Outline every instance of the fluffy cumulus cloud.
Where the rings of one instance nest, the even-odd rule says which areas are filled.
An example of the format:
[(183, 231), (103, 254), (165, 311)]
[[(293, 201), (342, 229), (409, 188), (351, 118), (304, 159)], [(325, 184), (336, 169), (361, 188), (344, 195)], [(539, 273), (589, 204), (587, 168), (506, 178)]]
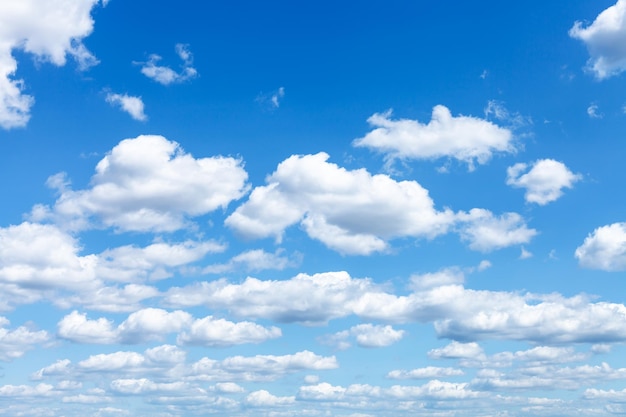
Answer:
[(563, 195), (563, 188), (572, 188), (574, 184), (582, 179), (582, 175), (573, 173), (561, 162), (551, 159), (536, 160), (529, 168), (529, 165), (524, 163), (518, 163), (512, 166), (507, 169), (507, 178), (506, 183), (511, 186), (526, 189), (525, 198), (526, 202), (542, 205), (555, 201)]
[(141, 73), (159, 83), (163, 85), (177, 84), (195, 78), (198, 74), (197, 70), (193, 67), (193, 56), (189, 49), (189, 46), (185, 44), (176, 44), (175, 48), (176, 53), (182, 62), (180, 71), (176, 71), (169, 67), (158, 65), (162, 58), (161, 56), (154, 54), (150, 55), (148, 62), (142, 63)]
[(249, 394), (245, 399), (246, 404), (257, 407), (272, 407), (291, 404), (295, 403), (295, 396), (282, 397), (278, 397), (273, 395), (266, 390), (258, 390), (260, 391), (255, 391)]
[[(396, 295), (366, 279), (351, 278), (345, 271), (311, 275), (301, 274), (289, 280), (263, 281), (250, 277), (241, 283), (233, 284), (224, 279), (171, 289), (165, 295), (165, 303), (176, 306), (190, 306), (205, 305), (226, 310), (238, 316), (269, 319), (281, 322), (297, 322), (305, 324), (322, 324), (331, 320), (354, 315), (365, 320), (378, 320), (399, 323), (432, 322), (438, 336), (462, 342), (471, 342), (483, 339), (523, 340), (547, 344), (572, 343), (602, 343), (626, 340), (626, 307), (622, 304), (603, 302), (592, 303), (583, 295), (567, 298), (558, 295), (520, 294), (502, 291), (472, 290), (458, 284), (450, 284), (420, 288), (406, 295)], [(371, 332), (355, 329), (355, 335), (380, 335), (379, 331)], [(372, 344), (376, 337), (362, 336), (362, 342)], [(343, 338), (330, 338), (335, 342), (345, 342), (351, 331)], [(385, 334), (400, 335), (389, 329)]]
[(619, 271), (626, 270), (626, 223), (614, 223), (614, 224), (603, 226), (596, 229), (586, 237), (582, 245), (576, 249), (575, 255), (581, 266), (588, 268), (609, 271)]
[(534, 229), (528, 227), (521, 215), (514, 213), (506, 213), (500, 216), (496, 216), (488, 210), (482, 209), (473, 209), (468, 213), (459, 213), (457, 217), (461, 223), (460, 230), (461, 238), (469, 243), (470, 250), (471, 249), (483, 252), (488, 252), (514, 245), (520, 245), (529, 242), (538, 232)]
[(626, 0), (618, 0), (615, 4), (602, 11), (590, 25), (586, 26), (581, 22), (576, 22), (569, 32), (571, 37), (582, 41), (587, 47), (590, 57), (587, 65), (589, 70), (599, 79), (604, 79), (622, 73), (626, 68), (626, 47), (624, 41), (626, 37)]
[(87, 318), (86, 314), (75, 311), (65, 316), (58, 324), (58, 337), (79, 343), (98, 344), (112, 344), (116, 343), (135, 344), (164, 339), (170, 333), (180, 333), (176, 341), (181, 344), (221, 347), (249, 343), (259, 343), (269, 339), (280, 337), (282, 333), (280, 329), (276, 327), (267, 328), (251, 322), (243, 322), (235, 323), (227, 320), (214, 318), (210, 316), (200, 319), (194, 319), (189, 313), (179, 310), (169, 312), (163, 309), (151, 308), (145, 308), (130, 314), (127, 319), (116, 327), (111, 320), (103, 318), (92, 320)]
[(95, 273), (97, 262), (97, 255), (79, 256), (80, 248), (76, 239), (53, 225), (47, 225), (25, 222), (18, 225), (0, 228), (0, 283), (16, 285), (34, 290), (38, 289), (42, 290), (56, 288), (79, 290), (94, 289), (98, 284)]
[(350, 171), (328, 162), (329, 154), (319, 153), (314, 155), (293, 156), (279, 164), (277, 170), (267, 178), (268, 185), (255, 188), (247, 201), (226, 219), (226, 224), (245, 237), (251, 238), (274, 237), (280, 242), (286, 227), (299, 223), (310, 237), (320, 241), (330, 248), (345, 254), (367, 254), (388, 249), (387, 239), (406, 236), (431, 238), (446, 232), (454, 219), (454, 215), (450, 210), (437, 211), (427, 191), (415, 181), (396, 181), (385, 175), (372, 175), (363, 169)]
[(43, 330), (34, 330), (24, 325), (12, 330), (6, 328), (10, 323), (6, 318), (0, 316), (0, 361), (9, 361), (23, 356), (25, 352), (49, 340), (49, 334)]
[(98, 62), (81, 41), (92, 32), (94, 23), (90, 13), (99, 0), (79, 0), (75, 1), (57, 0), (21, 0), (0, 2), (0, 127), (7, 129), (25, 126), (30, 118), (30, 111), (34, 101), (33, 97), (24, 93), (25, 81), (13, 78), (17, 68), (17, 62), (13, 55), (13, 51), (19, 49), (31, 54), (41, 61), (48, 61), (58, 66), (65, 65), (68, 54), (77, 61), (80, 68), (84, 69)]
[[(80, 243), (75, 237), (53, 225), (26, 222), (0, 229), (0, 309), (7, 310), (19, 304), (30, 304), (45, 297), (64, 309), (79, 305), (92, 309), (107, 311), (135, 311), (139, 306), (141, 301), (155, 296), (160, 292), (152, 286), (144, 285), (143, 281), (151, 281), (169, 277), (176, 269), (197, 261), (208, 253), (224, 250), (223, 246), (212, 241), (201, 242), (189, 241), (171, 244), (162, 242), (154, 243), (143, 248), (131, 245), (108, 249), (99, 254), (82, 254)], [(110, 285), (110, 281), (128, 283), (122, 286)]]
[(384, 153), (388, 159), (424, 159), (453, 158), (466, 163), (471, 171), (476, 163), (483, 164), (489, 161), (494, 153), (502, 152), (509, 153), (515, 151), (513, 134), (509, 129), (499, 126), (487, 120), (469, 116), (453, 116), (448, 108), (442, 105), (436, 105), (433, 110), (431, 121), (426, 124), (421, 123), (417, 120), (403, 119), (395, 120), (391, 118), (391, 112), (373, 115), (367, 121), (375, 128), (361, 138), (354, 140), (353, 145), (359, 147), (366, 147)]
[(187, 344), (207, 346), (215, 346), (220, 347), (248, 343), (260, 343), (267, 340), (280, 337), (282, 333), (280, 329), (274, 326), (267, 328), (255, 323), (245, 321), (236, 323), (223, 319), (219, 319), (209, 316), (202, 319), (195, 320), (191, 325), (188, 331), (183, 332), (178, 338), (178, 342), (182, 344)]
[(143, 121), (147, 120), (147, 116), (144, 112), (144, 104), (141, 97), (131, 96), (124, 94), (113, 93), (109, 92), (111, 93), (107, 93), (106, 100), (109, 103), (114, 106), (117, 106), (130, 115), (134, 119), (139, 121)]
[(246, 191), (247, 174), (240, 160), (228, 157), (210, 157), (197, 159), (183, 151), (179, 145), (160, 136), (143, 136), (124, 140), (117, 145), (97, 165), (90, 188), (83, 190), (71, 190), (55, 176), (49, 185), (57, 187), (60, 195), (53, 208), (37, 206), (33, 209), (32, 219), (51, 218), (73, 229), (89, 228), (91, 219), (95, 217), (102, 225), (124, 231), (145, 231), (170, 232), (186, 227), (188, 217), (201, 215), (226, 206), (233, 200), (241, 197)]

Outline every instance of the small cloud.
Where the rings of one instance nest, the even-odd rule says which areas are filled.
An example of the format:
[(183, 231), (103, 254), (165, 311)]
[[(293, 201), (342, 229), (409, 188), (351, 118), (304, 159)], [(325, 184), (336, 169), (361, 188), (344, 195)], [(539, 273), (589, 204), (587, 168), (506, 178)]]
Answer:
[(488, 75), (488, 71), (486, 69), (484, 70), (483, 71), (480, 76), (481, 79), (486, 79)]
[(531, 258), (533, 255), (532, 253), (527, 250), (522, 246), (521, 249), (521, 255), (520, 253), (519, 259), (521, 259), (522, 260)]
[(528, 203), (535, 203), (539, 205), (545, 205), (558, 199), (563, 195), (563, 189), (568, 188), (573, 188), (574, 184), (583, 178), (581, 174), (576, 174), (569, 170), (566, 165), (561, 162), (551, 159), (544, 159), (533, 162), (530, 167), (527, 163), (518, 163), (508, 168), (506, 184), (513, 187), (526, 189), (525, 200)]
[(156, 54), (150, 55), (148, 62), (135, 62), (142, 65), (141, 72), (146, 76), (163, 85), (178, 84), (196, 77), (198, 74), (197, 70), (192, 66), (193, 62), (193, 56), (187, 44), (176, 44), (175, 49), (177, 54), (183, 62), (180, 71), (177, 72), (169, 67), (157, 65), (163, 58)]
[(477, 268), (478, 272), (483, 271), (491, 267), (492, 265), (492, 263), (490, 261), (486, 260), (482, 260), (479, 264)]
[(106, 97), (106, 101), (110, 104), (118, 107), (129, 114), (133, 119), (140, 121), (146, 121), (147, 117), (144, 112), (144, 104), (141, 97), (131, 96), (124, 94), (118, 94), (109, 92)]
[(280, 107), (281, 100), (285, 95), (285, 91), (284, 87), (279, 87), (278, 89), (268, 94), (261, 93), (256, 97), (255, 101), (261, 105), (265, 106), (270, 110), (274, 110)]
[(601, 113), (599, 113), (599, 107), (596, 103), (591, 103), (587, 109), (587, 113), (590, 118), (599, 119), (603, 118), (604, 115)]

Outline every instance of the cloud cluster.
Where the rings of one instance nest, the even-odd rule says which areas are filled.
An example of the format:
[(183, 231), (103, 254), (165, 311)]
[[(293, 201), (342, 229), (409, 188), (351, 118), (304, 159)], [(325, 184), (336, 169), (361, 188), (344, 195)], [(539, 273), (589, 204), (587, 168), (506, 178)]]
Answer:
[(82, 40), (92, 32), (94, 23), (91, 14), (93, 7), (101, 2), (98, 0), (80, 0), (76, 1), (54, 0), (20, 0), (19, 2), (3, 1), (0, 6), (0, 127), (7, 129), (25, 126), (30, 118), (30, 111), (34, 101), (32, 96), (24, 94), (25, 85), (23, 80), (13, 78), (17, 68), (17, 62), (13, 55), (14, 50), (22, 50), (33, 55), (37, 59), (50, 62), (58, 66), (65, 65), (67, 55), (73, 56), (80, 68), (85, 69), (97, 63), (96, 59), (83, 44)]
[(626, 0), (618, 0), (615, 4), (602, 11), (596, 18), (593, 23), (585, 27), (582, 22), (576, 22), (569, 32), (571, 37), (582, 41), (587, 46), (590, 57), (586, 67), (599, 79), (605, 79), (619, 74), (626, 70), (626, 48), (623, 43), (626, 36)]
[(188, 217), (199, 216), (227, 206), (231, 201), (240, 198), (247, 190), (246, 181), (248, 176), (242, 165), (242, 161), (231, 157), (212, 157), (196, 159), (183, 151), (179, 145), (160, 136), (143, 135), (136, 138), (123, 140), (117, 145), (97, 164), (90, 188), (83, 190), (71, 190), (57, 178), (50, 183), (57, 188), (60, 195), (53, 208), (38, 206), (34, 208), (32, 217), (35, 221), (50, 218), (73, 229), (82, 229), (92, 226), (90, 221), (94, 218), (95, 223), (122, 231), (169, 232), (186, 227)]
[(405, 330), (395, 330), (391, 325), (375, 325), (369, 324), (360, 324), (352, 327), (348, 330), (342, 331), (331, 335), (327, 335), (319, 340), (323, 343), (332, 346), (342, 350), (351, 347), (349, 339), (354, 338), (358, 346), (369, 348), (377, 348), (389, 346), (401, 340), (405, 334)]
[(464, 239), (469, 241), (472, 249), (487, 251), (528, 242), (537, 232), (527, 228), (521, 216), (515, 213), (508, 213), (499, 218), (485, 209), (474, 209), (467, 213), (454, 213), (449, 209), (437, 210), (427, 190), (415, 181), (396, 181), (387, 175), (380, 174), (372, 175), (364, 169), (348, 170), (328, 161), (329, 155), (324, 152), (313, 155), (294, 155), (279, 164), (275, 172), (267, 178), (268, 185), (256, 187), (245, 203), (240, 206), (226, 219), (225, 224), (246, 238), (262, 238), (271, 236), (280, 242), (286, 229), (298, 222), (310, 237), (343, 254), (364, 255), (389, 250), (388, 240), (403, 237), (425, 238), (430, 239), (447, 232), (457, 225)]
[(551, 159), (538, 160), (531, 164), (530, 169), (528, 164), (522, 163), (518, 163), (512, 166), (507, 169), (507, 184), (514, 187), (526, 189), (525, 198), (526, 202), (542, 205), (555, 201), (563, 195), (563, 188), (572, 188), (574, 184), (582, 179), (582, 175), (573, 173), (561, 162)]
[(382, 114), (376, 113), (367, 120), (375, 129), (353, 142), (354, 146), (365, 147), (384, 153), (388, 159), (424, 159), (453, 158), (466, 163), (471, 171), (476, 163), (483, 164), (489, 161), (494, 153), (510, 153), (515, 151), (513, 134), (509, 129), (501, 127), (487, 120), (469, 116), (453, 116), (448, 108), (442, 105), (438, 105), (433, 108), (431, 122), (424, 124), (414, 120), (406, 119), (392, 120), (390, 111)]
[(189, 313), (179, 310), (169, 312), (163, 309), (147, 308), (136, 311), (129, 315), (127, 319), (115, 327), (111, 321), (104, 318), (93, 320), (88, 319), (86, 315), (75, 311), (64, 317), (58, 324), (58, 336), (77, 343), (98, 344), (135, 344), (164, 339), (168, 334), (179, 333), (177, 340), (179, 345), (196, 345), (220, 347), (249, 343), (259, 343), (282, 336), (281, 330), (274, 326), (267, 328), (251, 322), (234, 322), (209, 316), (201, 319), (194, 319)]
[(239, 284), (229, 283), (226, 279), (171, 288), (164, 296), (165, 303), (177, 307), (205, 305), (226, 310), (233, 314), (243, 317), (271, 319), (280, 322), (296, 322), (306, 324), (322, 324), (330, 320), (354, 315), (363, 319), (398, 323), (421, 322), (433, 322), (438, 336), (464, 342), (487, 339), (523, 340), (547, 344), (600, 342), (613, 342), (626, 340), (626, 305), (606, 302), (591, 303), (585, 295), (568, 298), (558, 295), (520, 294), (510, 292), (467, 289), (457, 283), (419, 288), (407, 295), (398, 295), (388, 292), (368, 279), (352, 278), (346, 271), (311, 275), (300, 274), (290, 280), (268, 281), (249, 278)]

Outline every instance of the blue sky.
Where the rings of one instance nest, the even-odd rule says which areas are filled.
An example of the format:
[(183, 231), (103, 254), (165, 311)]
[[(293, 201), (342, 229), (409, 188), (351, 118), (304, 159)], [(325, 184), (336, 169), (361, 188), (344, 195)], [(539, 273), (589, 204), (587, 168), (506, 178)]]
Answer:
[(10, 0), (0, 3), (0, 307), (0, 416), (339, 416), (343, 417), (432, 416), (605, 416), (626, 414), (626, 222), (622, 167), (625, 144), (626, 1), (518, 2), (320, 2), (162, 2), (106, 0)]

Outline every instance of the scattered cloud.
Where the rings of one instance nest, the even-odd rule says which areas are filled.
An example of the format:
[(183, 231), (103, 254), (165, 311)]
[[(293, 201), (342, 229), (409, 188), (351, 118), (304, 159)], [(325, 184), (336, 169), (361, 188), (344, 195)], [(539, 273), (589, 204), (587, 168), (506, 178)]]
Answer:
[(405, 330), (395, 330), (391, 325), (384, 325), (360, 324), (352, 327), (348, 330), (325, 336), (320, 339), (320, 342), (337, 348), (341, 350), (349, 348), (351, 345), (348, 339), (354, 338), (358, 346), (369, 348), (377, 348), (389, 346), (401, 340), (405, 334)]
[(582, 245), (576, 249), (575, 255), (581, 266), (588, 268), (609, 271), (619, 271), (626, 270), (626, 223), (614, 223), (614, 224), (603, 226), (596, 229), (586, 237)]
[[(266, 281), (250, 278), (236, 285), (224, 279), (194, 284), (187, 287), (171, 288), (164, 296), (164, 303), (179, 307), (204, 305), (226, 310), (240, 317), (269, 319), (288, 323), (295, 322), (310, 325), (324, 324), (330, 320), (354, 315), (363, 320), (385, 321), (393, 323), (432, 322), (438, 336), (461, 342), (473, 342), (484, 339), (521, 340), (548, 345), (566, 343), (608, 343), (626, 340), (626, 305), (604, 302), (592, 303), (584, 294), (568, 298), (555, 294), (520, 294), (512, 292), (467, 289), (457, 283), (418, 287), (407, 295), (398, 295), (388, 292), (368, 279), (351, 278), (346, 272), (330, 272), (316, 275), (300, 274), (288, 280)], [(345, 342), (349, 336), (355, 336), (352, 331), (335, 337), (334, 341)]]
[(279, 87), (278, 89), (269, 94), (265, 94), (261, 93), (256, 98), (256, 102), (270, 110), (274, 110), (279, 108), (282, 100), (285, 95), (285, 91), (284, 87)]
[(623, 40), (626, 36), (626, 0), (618, 0), (615, 4), (602, 11), (590, 25), (586, 26), (578, 20), (569, 31), (569, 35), (573, 38), (581, 40), (586, 46), (590, 56), (586, 68), (593, 73), (597, 79), (602, 80), (619, 74), (626, 70), (626, 50), (623, 46)]
[(181, 345), (196, 345), (220, 347), (249, 343), (259, 343), (282, 335), (281, 330), (276, 327), (267, 328), (250, 322), (233, 322), (208, 316), (201, 319), (194, 319), (189, 313), (179, 310), (169, 312), (165, 310), (154, 308), (147, 308), (132, 313), (128, 318), (117, 327), (109, 320), (102, 318), (95, 320), (87, 319), (86, 314), (82, 314), (75, 311), (64, 317), (58, 324), (58, 336), (76, 343), (97, 344), (136, 344), (156, 340), (163, 340), (168, 334), (178, 333), (177, 342)]
[(140, 121), (146, 121), (147, 117), (144, 112), (144, 104), (141, 98), (142, 97), (130, 96), (126, 94), (120, 94), (108, 92), (106, 97), (106, 101), (112, 105), (120, 107), (124, 111), (128, 113), (134, 119)]
[(513, 187), (526, 189), (525, 198), (526, 202), (542, 205), (555, 201), (563, 195), (563, 188), (573, 188), (574, 184), (582, 179), (582, 174), (575, 174), (571, 171), (561, 162), (551, 159), (538, 160), (531, 164), (530, 169), (528, 164), (522, 163), (518, 163), (512, 166), (507, 169), (507, 178), (506, 183)]
[(189, 226), (188, 217), (202, 215), (226, 206), (232, 201), (242, 197), (247, 190), (246, 180), (248, 176), (241, 160), (229, 157), (212, 157), (196, 159), (183, 151), (179, 145), (161, 136), (142, 135), (136, 138), (123, 140), (110, 151), (96, 166), (96, 172), (92, 179), (90, 188), (83, 190), (59, 189), (60, 196), (53, 207), (36, 206), (31, 217), (37, 220), (53, 219), (68, 228), (77, 230), (98, 226), (113, 227), (121, 231), (138, 231), (171, 232)]
[(588, 116), (593, 119), (599, 119), (603, 118), (603, 114), (599, 112), (599, 107), (597, 104), (593, 103), (588, 106), (587, 111)]
[(366, 147), (385, 154), (388, 160), (425, 159), (452, 158), (467, 164), (470, 171), (474, 169), (476, 163), (481, 164), (487, 163), (495, 153), (511, 153), (515, 151), (514, 138), (512, 131), (486, 120), (470, 116), (453, 116), (448, 108), (442, 105), (434, 106), (431, 120), (427, 125), (415, 120), (405, 119), (391, 120), (391, 111), (375, 114), (368, 119), (369, 124), (375, 128), (361, 138), (354, 140), (353, 145), (357, 147)]
[(394, 370), (388, 373), (387, 378), (392, 379), (426, 379), (443, 378), (457, 376), (461, 376), (465, 374), (463, 370), (448, 367), (446, 368), (429, 366), (422, 368), (414, 369), (409, 371), (403, 370)]
[(91, 16), (91, 11), (101, 1), (97, 0), (86, 0), (78, 2), (70, 2), (63, 0), (40, 1), (36, 0), (22, 0), (18, 2), (3, 1), (0, 5), (0, 77), (0, 127), (7, 129), (25, 127), (30, 118), (30, 110), (34, 103), (34, 97), (23, 93), (26, 87), (24, 80), (14, 78), (18, 65), (12, 51), (19, 50), (32, 54), (37, 60), (49, 62), (57, 66), (65, 66), (67, 55), (72, 56), (77, 62), (79, 69), (83, 70), (98, 63), (97, 59), (89, 52), (81, 41), (93, 32), (94, 22)]
[(0, 316), (0, 361), (10, 361), (22, 357), (26, 352), (49, 340), (49, 336), (47, 332), (43, 330), (36, 330), (32, 329), (27, 326), (21, 326), (12, 330), (5, 328), (11, 323), (4, 317)]
[(193, 56), (189, 49), (189, 45), (178, 43), (175, 47), (176, 53), (183, 62), (180, 71), (178, 72), (166, 66), (156, 65), (162, 60), (161, 56), (154, 54), (150, 55), (148, 62), (142, 63), (137, 63), (142, 65), (141, 73), (159, 83), (163, 85), (178, 84), (194, 78), (198, 76), (198, 72), (193, 66)]
[(462, 239), (469, 242), (470, 249), (482, 252), (488, 252), (514, 245), (528, 243), (538, 232), (534, 229), (528, 228), (523, 218), (518, 213), (506, 213), (500, 216), (496, 216), (488, 210), (482, 209), (473, 209), (468, 213), (459, 213), (458, 218), (462, 222), (460, 232)]
[(293, 267), (300, 264), (302, 257), (300, 253), (295, 253), (290, 256), (283, 256), (284, 249), (278, 249), (273, 253), (269, 253), (261, 249), (256, 249), (243, 252), (235, 256), (228, 262), (224, 264), (216, 264), (205, 267), (202, 272), (207, 274), (211, 273), (216, 274), (237, 270), (243, 270), (249, 272), (256, 272), (264, 270), (283, 270), (289, 267)]
[(395, 237), (409, 236), (431, 238), (446, 232), (454, 220), (454, 214), (449, 210), (437, 211), (427, 191), (414, 181), (397, 182), (386, 175), (372, 175), (363, 169), (350, 171), (326, 161), (330, 155), (323, 153), (312, 155), (294, 155), (279, 164), (275, 172), (267, 178), (268, 185), (255, 188), (245, 203), (239, 207), (224, 222), (246, 238), (260, 238), (272, 236), (281, 241), (285, 228), (300, 222), (309, 237), (320, 241), (330, 248), (344, 254), (365, 255), (375, 252), (385, 251), (388, 247), (386, 240)]

